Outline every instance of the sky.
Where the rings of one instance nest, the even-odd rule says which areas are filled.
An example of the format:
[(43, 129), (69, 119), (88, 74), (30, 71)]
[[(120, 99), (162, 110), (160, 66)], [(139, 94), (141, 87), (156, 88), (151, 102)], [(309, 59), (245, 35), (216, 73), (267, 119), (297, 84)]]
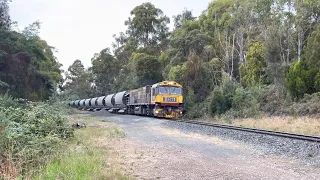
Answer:
[(145, 2), (150, 2), (163, 11), (165, 15), (171, 18), (171, 28), (173, 24), (172, 16), (180, 13), (186, 8), (193, 11), (194, 16), (199, 16), (203, 10), (205, 10), (211, 0), (124, 0), (35, 0), (12, 0), (10, 7), (10, 11), (11, 19), (18, 22), (18, 26), (21, 31), (26, 26), (36, 21), (42, 22), (40, 33), (40, 37), (48, 42), (48, 44), (56, 48), (58, 51), (55, 55), (60, 63), (62, 64), (65, 71), (76, 59), (80, 59), (83, 63), (85, 67), (91, 66), (91, 59), (95, 53), (99, 52), (105, 48), (110, 47), (114, 40), (112, 36), (126, 30), (124, 23), (130, 15), (130, 11), (136, 6), (140, 5)]

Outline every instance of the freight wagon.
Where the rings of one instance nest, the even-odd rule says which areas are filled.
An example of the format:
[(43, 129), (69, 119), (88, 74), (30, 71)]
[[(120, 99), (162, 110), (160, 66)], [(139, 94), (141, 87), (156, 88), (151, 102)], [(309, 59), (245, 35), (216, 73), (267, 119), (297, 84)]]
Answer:
[(132, 90), (124, 91), (104, 96), (85, 99), (69, 102), (70, 106), (81, 109), (94, 110), (92, 109), (99, 110), (104, 109), (109, 111), (111, 113), (115, 113), (135, 115), (141, 115), (154, 117), (175, 118), (181, 118), (183, 113), (182, 105), (183, 103), (182, 86), (174, 81), (163, 81), (161, 82)]

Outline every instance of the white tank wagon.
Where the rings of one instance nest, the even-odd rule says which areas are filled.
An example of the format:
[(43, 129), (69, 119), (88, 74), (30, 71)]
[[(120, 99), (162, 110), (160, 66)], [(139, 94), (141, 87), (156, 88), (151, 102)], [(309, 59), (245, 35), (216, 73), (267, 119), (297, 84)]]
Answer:
[(115, 104), (114, 99), (115, 94), (111, 94), (105, 97), (105, 106), (108, 111), (109, 109), (109, 112), (112, 112), (114, 107), (114, 102)]
[(92, 99), (86, 99), (85, 102), (85, 108), (90, 108), (90, 100)]
[(127, 102), (129, 94), (128, 91), (122, 91), (124, 92), (120, 92), (116, 94), (115, 93), (114, 100), (114, 106), (113, 111), (120, 113), (125, 113), (126, 111)]
[(69, 106), (74, 107), (74, 101), (70, 101), (68, 104)]
[(85, 99), (81, 99), (83, 100), (80, 100), (79, 105), (80, 103), (79, 108), (84, 108), (85, 106)]
[(102, 97), (98, 97), (96, 101), (96, 105), (97, 103), (96, 108), (102, 110), (100, 109), (105, 108), (105, 100), (106, 96), (100, 96)]
[(76, 106), (75, 102), (77, 101), (72, 101), (70, 105), (72, 107), (76, 107)]
[(78, 107), (79, 109), (80, 105), (80, 101), (82, 100), (76, 100), (75, 103), (75, 107)]
[(93, 98), (89, 101), (91, 102), (89, 103), (91, 108), (96, 108), (97, 106), (97, 99), (99, 98)]

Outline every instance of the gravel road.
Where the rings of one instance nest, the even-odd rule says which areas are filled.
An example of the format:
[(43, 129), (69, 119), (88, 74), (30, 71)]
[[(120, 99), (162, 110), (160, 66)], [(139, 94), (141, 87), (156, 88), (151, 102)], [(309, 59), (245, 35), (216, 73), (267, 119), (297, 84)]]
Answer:
[(110, 114), (106, 111), (90, 112), (92, 116), (98, 117), (105, 121), (109, 121), (115, 123), (121, 127), (126, 134), (126, 138), (120, 139), (114, 143), (115, 149), (126, 172), (136, 179), (278, 179), (319, 179), (320, 169), (320, 165), (311, 164), (288, 157), (279, 156), (275, 154), (267, 154), (262, 150), (240, 140), (232, 138), (228, 139), (205, 131), (201, 132), (184, 126), (180, 126), (175, 122), (139, 116), (121, 115)]

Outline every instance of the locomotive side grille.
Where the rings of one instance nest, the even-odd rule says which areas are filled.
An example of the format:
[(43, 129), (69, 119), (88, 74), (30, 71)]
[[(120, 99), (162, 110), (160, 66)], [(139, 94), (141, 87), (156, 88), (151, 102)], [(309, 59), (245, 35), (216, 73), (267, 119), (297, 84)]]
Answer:
[(163, 102), (175, 102), (178, 100), (174, 97), (163, 97)]

